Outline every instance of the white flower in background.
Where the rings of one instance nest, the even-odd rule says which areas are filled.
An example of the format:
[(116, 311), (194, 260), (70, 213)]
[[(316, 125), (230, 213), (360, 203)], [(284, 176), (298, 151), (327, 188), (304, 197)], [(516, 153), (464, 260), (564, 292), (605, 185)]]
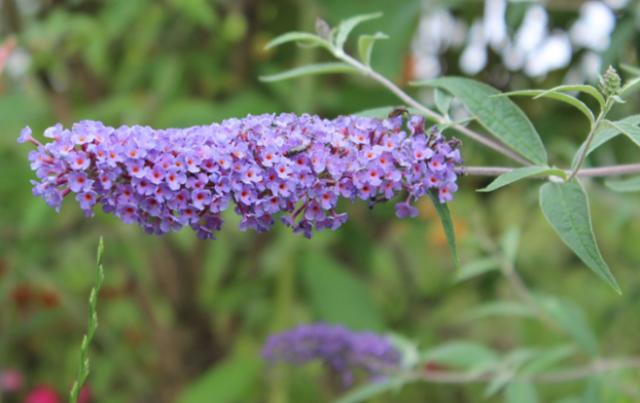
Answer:
[(483, 20), (474, 20), (466, 36), (464, 23), (445, 10), (439, 10), (422, 17), (417, 33), (412, 44), (417, 78), (431, 78), (443, 73), (439, 56), (451, 48), (457, 49), (464, 45), (459, 61), (459, 67), (465, 74), (474, 75), (483, 70), (487, 64), (489, 47), (501, 56), (505, 67), (512, 71), (521, 71), (532, 77), (543, 77), (552, 71), (567, 67), (571, 62), (573, 55), (583, 49), (588, 50), (567, 74), (565, 81), (575, 83), (593, 80), (599, 75), (602, 63), (600, 54), (610, 46), (610, 38), (615, 28), (616, 18), (613, 11), (632, 3), (628, 0), (590, 0), (583, 3), (576, 18), (568, 32), (551, 26), (548, 13), (542, 5), (534, 4), (526, 10), (519, 27), (514, 28), (516, 34), (510, 35), (506, 20), (508, 0), (485, 0)]
[(461, 46), (465, 39), (466, 28), (463, 22), (456, 19), (446, 10), (440, 10), (433, 13), (422, 16), (418, 26), (417, 34), (414, 38), (412, 45), (412, 52), (415, 58), (415, 67), (416, 76), (426, 79), (438, 76), (441, 72), (441, 67), (439, 59), (439, 55), (452, 47), (456, 48)]
[(468, 35), (468, 44), (460, 58), (460, 68), (467, 74), (472, 75), (478, 73), (486, 66), (487, 60), (487, 52), (486, 41), (484, 35), (484, 26), (481, 20), (477, 20), (472, 25)]
[(572, 49), (569, 37), (565, 32), (558, 31), (553, 33), (545, 39), (543, 43), (529, 54), (527, 60), (524, 70), (526, 74), (533, 77), (537, 77), (545, 75), (550, 71), (566, 67), (571, 60), (572, 54)]
[(486, 0), (484, 10), (484, 37), (487, 42), (493, 49), (497, 50), (503, 47), (508, 38), (507, 35), (507, 28), (505, 16), (506, 12), (507, 2), (506, 0)]
[(579, 19), (575, 22), (570, 31), (573, 42), (578, 45), (586, 48), (598, 51), (603, 51), (608, 48), (610, 41), (610, 37), (615, 27), (615, 17), (611, 9), (601, 2), (597, 1), (588, 1), (581, 6)]

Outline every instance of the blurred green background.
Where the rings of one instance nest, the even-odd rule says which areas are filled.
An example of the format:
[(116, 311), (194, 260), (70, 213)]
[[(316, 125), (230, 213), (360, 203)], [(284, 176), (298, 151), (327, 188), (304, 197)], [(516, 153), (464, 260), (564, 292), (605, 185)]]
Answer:
[[(318, 366), (268, 371), (258, 353), (267, 334), (314, 320), (341, 323), (354, 328), (399, 333), (427, 347), (455, 339), (477, 340), (502, 351), (525, 345), (546, 346), (564, 339), (530, 318), (486, 317), (472, 321), (464, 314), (482, 303), (513, 294), (498, 272), (455, 284), (455, 271), (440, 224), (429, 202), (420, 203), (420, 218), (398, 221), (391, 206), (345, 205), (351, 220), (337, 233), (319, 233), (309, 242), (279, 225), (269, 234), (242, 233), (237, 229), (238, 219), (230, 212), (217, 241), (198, 241), (190, 230), (157, 239), (100, 212), (90, 221), (68, 200), (59, 215), (31, 195), (28, 147), (15, 144), (20, 129), (28, 123), (37, 134), (58, 121), (66, 125), (82, 119), (98, 119), (112, 125), (147, 124), (158, 127), (190, 126), (253, 113), (289, 111), (317, 113), (329, 117), (398, 103), (394, 97), (364, 78), (337, 76), (308, 77), (274, 84), (260, 83), (257, 76), (328, 58), (318, 50), (289, 46), (265, 52), (264, 44), (287, 30), (311, 30), (318, 15), (332, 23), (361, 12), (384, 11), (384, 17), (359, 28), (358, 32), (384, 31), (392, 37), (376, 46), (373, 65), (401, 85), (413, 78), (410, 45), (420, 14), (430, 6), (421, 1), (357, 0), (210, 1), (206, 0), (5, 0), (0, 3), (0, 44), (15, 38), (18, 60), (0, 76), (0, 368), (17, 368), (25, 377), (21, 393), (3, 399), (17, 402), (35, 385), (48, 384), (64, 396), (76, 373), (80, 341), (86, 327), (87, 296), (95, 278), (95, 253), (99, 236), (104, 236), (106, 280), (98, 306), (100, 325), (92, 348), (90, 384), (94, 402), (200, 402), (324, 402), (342, 393)], [(639, 196), (612, 194), (597, 181), (588, 182), (596, 231), (602, 250), (625, 293), (618, 297), (561, 244), (537, 208), (537, 187), (528, 182), (489, 195), (474, 192), (489, 180), (473, 177), (460, 179), (461, 190), (451, 204), (463, 265), (485, 260), (493, 243), (513, 227), (522, 232), (516, 267), (531, 288), (571, 300), (580, 306), (601, 343), (602, 355), (640, 355)], [(554, 103), (518, 99), (538, 128), (556, 163), (566, 165), (588, 128), (580, 114)], [(481, 386), (414, 384), (377, 401), (475, 402), (481, 400)], [(494, 58), (477, 78), (503, 89), (559, 85), (563, 76), (561, 70), (535, 81), (517, 73), (508, 74)], [(617, 25), (615, 50), (608, 53), (607, 63), (637, 62), (638, 38), (633, 17), (623, 14), (630, 23)], [(638, 151), (621, 138), (594, 154), (592, 163), (637, 162)], [(467, 141), (462, 156), (471, 165), (505, 164), (500, 157)], [(581, 392), (583, 383), (544, 386), (540, 392), (546, 401)], [(482, 1), (449, 3), (459, 17), (469, 20), (482, 13)], [(558, 24), (575, 17), (580, 2), (566, 1), (550, 11)], [(636, 97), (617, 110), (620, 117), (639, 111)], [(450, 62), (445, 73), (458, 74), (455, 61)], [(637, 389), (637, 372), (628, 379)], [(445, 62), (457, 54), (442, 55)]]

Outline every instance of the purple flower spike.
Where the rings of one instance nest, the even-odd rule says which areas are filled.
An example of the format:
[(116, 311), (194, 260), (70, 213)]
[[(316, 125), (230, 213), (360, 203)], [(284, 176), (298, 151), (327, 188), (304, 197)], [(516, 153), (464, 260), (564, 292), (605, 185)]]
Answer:
[(270, 336), (263, 347), (262, 357), (270, 363), (284, 362), (299, 365), (315, 360), (320, 360), (343, 380), (343, 386), (348, 386), (352, 383), (355, 371), (362, 371), (371, 378), (377, 379), (400, 367), (401, 359), (400, 353), (396, 348), (386, 337), (370, 332), (355, 332), (339, 325), (320, 324), (302, 325), (293, 329)]
[[(27, 127), (20, 133), (19, 142), (29, 142), (37, 146), (29, 155), (29, 161), (39, 180), (34, 182), (33, 193), (58, 211), (64, 198), (71, 193), (87, 216), (93, 215), (93, 208), (98, 205), (126, 223), (136, 223), (149, 233), (162, 234), (189, 225), (203, 239), (214, 239), (213, 233), (221, 228), (223, 211), (229, 206), (242, 217), (241, 228), (268, 231), (278, 217), (295, 232), (311, 238), (313, 230), (329, 229), (335, 230), (345, 223), (347, 216), (337, 210), (340, 199), (363, 200), (373, 204), (404, 194), (403, 200), (415, 201), (430, 191), (436, 192), (441, 202), (450, 201), (457, 189), (456, 180), (461, 159), (457, 141), (448, 141), (435, 129), (425, 131), (422, 117), (411, 117), (405, 126), (401, 117), (380, 119), (351, 116), (342, 116), (332, 120), (309, 115), (279, 114), (264, 114), (183, 129), (158, 130), (141, 126), (108, 127), (99, 122), (82, 121), (65, 130), (60, 123), (45, 130), (44, 136), (52, 141), (40, 145)], [(398, 217), (414, 217), (418, 211), (405, 201), (395, 205)]]

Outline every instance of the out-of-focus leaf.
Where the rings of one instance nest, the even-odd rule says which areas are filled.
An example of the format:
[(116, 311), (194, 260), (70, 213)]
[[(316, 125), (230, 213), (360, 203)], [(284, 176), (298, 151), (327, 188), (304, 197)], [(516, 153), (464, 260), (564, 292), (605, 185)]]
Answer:
[(439, 88), (435, 88), (434, 93), (434, 99), (436, 107), (440, 113), (444, 115), (448, 115), (451, 104), (453, 98), (450, 94), (443, 90)]
[(306, 47), (321, 46), (327, 49), (331, 49), (331, 44), (324, 39), (314, 34), (306, 32), (288, 32), (273, 39), (266, 44), (265, 48), (270, 49), (281, 45), (286, 43), (293, 42), (306, 46)]
[(495, 179), (488, 185), (484, 188), (476, 190), (482, 192), (491, 192), (498, 189), (523, 179), (531, 177), (554, 175), (562, 177), (566, 177), (565, 172), (559, 169), (551, 168), (547, 166), (526, 166), (528, 167), (516, 168), (509, 172), (502, 174)]
[(453, 341), (435, 347), (421, 353), (421, 362), (433, 362), (438, 364), (472, 370), (478, 367), (495, 364), (498, 360), (498, 355), (491, 349), (481, 344), (467, 341)]
[(541, 98), (548, 98), (560, 101), (574, 107), (584, 114), (592, 124), (595, 120), (594, 115), (587, 105), (575, 97), (559, 91), (549, 90), (520, 90), (518, 91), (509, 92), (499, 95), (510, 96), (532, 96), (536, 99)]
[(501, 238), (500, 244), (504, 257), (507, 261), (511, 263), (515, 263), (517, 253), (520, 242), (520, 238), (521, 232), (519, 228), (515, 227), (511, 227), (505, 232)]
[(356, 74), (360, 71), (345, 63), (339, 62), (329, 62), (325, 63), (313, 64), (295, 68), (282, 72), (270, 75), (260, 76), (260, 80), (266, 82), (271, 82), (284, 80), (309, 75), (325, 74), (344, 73), (349, 73)]
[(506, 387), (505, 392), (505, 403), (536, 403), (539, 401), (537, 392), (535, 387), (532, 383), (516, 381), (511, 383)]
[(537, 296), (536, 299), (539, 305), (553, 321), (557, 323), (566, 333), (573, 337), (579, 346), (585, 351), (594, 356), (598, 355), (599, 349), (597, 339), (586, 321), (584, 314), (580, 307), (569, 301), (550, 296)]
[(540, 206), (545, 217), (566, 245), (595, 273), (612, 287), (616, 292), (621, 293), (620, 288), (600, 252), (596, 242), (591, 221), (588, 199), (581, 185), (576, 180), (568, 183), (545, 183), (540, 190)]
[(400, 353), (401, 357), (401, 363), (402, 367), (406, 368), (410, 368), (415, 366), (419, 361), (419, 353), (417, 344), (413, 341), (408, 339), (407, 338), (397, 334), (392, 334), (388, 336), (392, 343), (395, 347)]
[(533, 316), (533, 312), (527, 305), (510, 301), (499, 301), (482, 304), (476, 307), (472, 308), (464, 314), (464, 317), (470, 320), (474, 320), (497, 316), (508, 316), (529, 317)]
[(495, 271), (499, 269), (500, 263), (497, 258), (491, 257), (492, 258), (487, 258), (473, 261), (469, 263), (462, 265), (456, 274), (455, 278), (455, 282), (461, 282), (466, 280), (483, 274), (491, 271)]
[(496, 370), (496, 375), (487, 385), (484, 392), (484, 397), (488, 398), (494, 395), (508, 385), (513, 378), (517, 373), (518, 370), (523, 364), (536, 355), (537, 351), (529, 348), (521, 348), (509, 352), (503, 359)]
[(361, 23), (370, 20), (374, 19), (379, 18), (383, 15), (381, 12), (359, 15), (349, 18), (343, 21), (338, 25), (335, 37), (335, 47), (338, 49), (343, 49), (345, 43), (349, 35), (354, 28)]
[(533, 125), (521, 109), (507, 97), (495, 97), (501, 93), (494, 88), (483, 83), (466, 78), (458, 77), (445, 77), (437, 79), (415, 82), (413, 85), (443, 88), (461, 100), (470, 112), (476, 117), (480, 124), (507, 145), (531, 161), (537, 164), (545, 164), (547, 160), (546, 151), (538, 133)]
[(634, 177), (625, 179), (617, 180), (609, 180), (605, 181), (605, 185), (610, 189), (617, 192), (636, 192), (640, 191), (640, 176), (636, 176)]
[(540, 352), (536, 357), (523, 366), (521, 373), (529, 375), (540, 373), (554, 367), (559, 363), (570, 357), (576, 353), (576, 347), (573, 345), (561, 345)]
[(377, 32), (372, 35), (361, 35), (358, 40), (358, 51), (359, 57), (362, 63), (369, 66), (371, 61), (371, 56), (374, 44), (377, 40), (388, 39), (389, 37), (385, 34), (381, 32)]
[(446, 237), (448, 245), (453, 257), (455, 267), (459, 266), (459, 261), (457, 251), (455, 235), (455, 232), (450, 212), (446, 203), (441, 203), (436, 193), (430, 190), (429, 195), (442, 224)]
[(580, 399), (580, 403), (603, 403), (602, 394), (602, 379), (596, 376), (592, 376), (588, 381), (586, 386)]
[(327, 322), (343, 324), (353, 329), (359, 329), (380, 330), (384, 328), (381, 317), (377, 310), (366, 286), (355, 277), (346, 269), (324, 254), (318, 253), (308, 253), (303, 260), (302, 279), (313, 309), (319, 319)]
[(336, 403), (357, 403), (366, 401), (383, 393), (401, 388), (407, 381), (400, 376), (396, 376), (394, 377), (389, 377), (382, 380), (368, 383), (349, 392), (334, 402)]
[(206, 28), (210, 28), (217, 22), (217, 15), (213, 6), (208, 0), (172, 0), (171, 3), (176, 9), (188, 19), (196, 24)]
[(178, 399), (179, 403), (219, 402), (221, 403), (230, 402), (246, 401), (248, 395), (259, 378), (262, 361), (251, 354), (239, 352), (218, 364), (186, 386)]

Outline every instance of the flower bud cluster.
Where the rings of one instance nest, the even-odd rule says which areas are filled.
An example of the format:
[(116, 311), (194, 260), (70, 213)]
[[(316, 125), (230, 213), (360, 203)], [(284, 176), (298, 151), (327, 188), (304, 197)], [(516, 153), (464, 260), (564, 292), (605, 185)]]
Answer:
[(241, 217), (240, 229), (269, 230), (278, 214), (283, 223), (310, 238), (313, 229), (338, 229), (347, 219), (346, 213), (337, 212), (338, 199), (360, 199), (374, 203), (391, 199), (401, 192), (407, 196), (395, 205), (398, 217), (415, 216), (418, 210), (410, 204), (430, 191), (437, 192), (440, 202), (448, 202), (457, 189), (456, 180), (461, 159), (457, 141), (448, 141), (435, 130), (425, 134), (423, 117), (412, 116), (406, 122), (400, 116), (387, 119), (345, 116), (331, 120), (309, 115), (266, 114), (225, 120), (221, 123), (187, 128), (158, 130), (145, 126), (123, 126), (114, 128), (95, 121), (82, 121), (65, 130), (60, 124), (45, 130), (44, 136), (53, 140), (43, 145), (33, 137), (29, 128), (22, 130), (19, 141), (33, 143), (38, 147), (28, 156), (39, 181), (33, 181), (33, 192), (58, 211), (65, 196), (73, 196), (87, 216), (92, 216), (96, 205), (127, 223), (136, 223), (150, 233), (163, 234), (190, 225), (201, 238), (212, 239), (223, 223), (221, 214), (230, 204)]

